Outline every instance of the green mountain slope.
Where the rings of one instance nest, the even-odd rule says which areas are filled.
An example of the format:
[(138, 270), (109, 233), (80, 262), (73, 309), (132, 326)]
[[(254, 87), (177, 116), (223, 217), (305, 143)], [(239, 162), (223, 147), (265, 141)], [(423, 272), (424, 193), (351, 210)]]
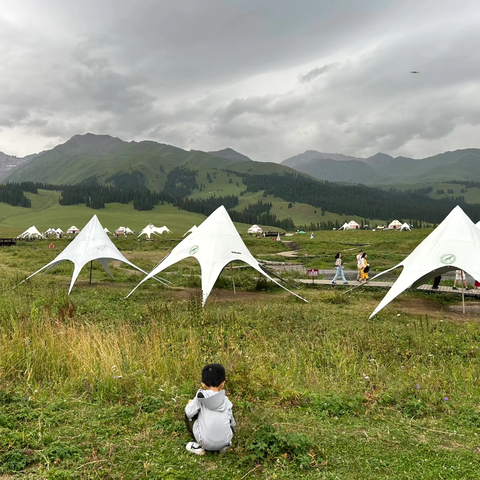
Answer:
[(307, 174), (315, 178), (333, 182), (354, 183), (372, 183), (377, 177), (375, 169), (364, 162), (355, 160), (351, 161), (338, 161), (330, 159), (316, 159), (305, 162), (301, 164), (302, 172)]
[(165, 183), (168, 172), (177, 166), (186, 165), (201, 172), (211, 169), (228, 169), (242, 171), (248, 170), (255, 173), (295, 172), (288, 167), (276, 164), (271, 164), (212, 156), (205, 152), (195, 150), (187, 151), (180, 148), (151, 141), (127, 142), (105, 135), (84, 134), (75, 136), (65, 143), (35, 156), (29, 163), (18, 168), (5, 179), (10, 182), (31, 181), (55, 184), (77, 184), (87, 180), (100, 183), (111, 182), (115, 183), (115, 179), (119, 174), (134, 175), (144, 186), (156, 191), (161, 190)]
[[(406, 157), (400, 157), (394, 158), (388, 155), (380, 153), (366, 159), (349, 157), (337, 154), (326, 154), (314, 151), (309, 151), (283, 161), (282, 164), (290, 166), (301, 172), (319, 179), (335, 182), (353, 182), (371, 185), (415, 184), (419, 182), (434, 182), (450, 180), (463, 180), (480, 181), (480, 149), (471, 148), (444, 153), (418, 160)], [(358, 180), (351, 180), (352, 176)]]
[(253, 160), (246, 156), (230, 148), (226, 148), (218, 151), (208, 151), (207, 153), (212, 156), (224, 158), (230, 160), (234, 162), (241, 162), (245, 161), (252, 162)]

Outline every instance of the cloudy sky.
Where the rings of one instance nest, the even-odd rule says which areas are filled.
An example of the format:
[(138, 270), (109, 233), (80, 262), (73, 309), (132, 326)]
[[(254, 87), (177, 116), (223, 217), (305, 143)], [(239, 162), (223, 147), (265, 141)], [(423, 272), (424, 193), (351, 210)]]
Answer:
[(0, 0), (0, 151), (21, 156), (52, 147), (81, 132), (109, 134), (127, 140), (149, 139), (189, 149), (214, 150), (229, 146), (259, 161), (279, 161), (308, 149), (365, 156), (379, 152), (420, 158), (447, 150), (480, 146), (480, 28), (480, 1), (474, 0), (233, 0)]

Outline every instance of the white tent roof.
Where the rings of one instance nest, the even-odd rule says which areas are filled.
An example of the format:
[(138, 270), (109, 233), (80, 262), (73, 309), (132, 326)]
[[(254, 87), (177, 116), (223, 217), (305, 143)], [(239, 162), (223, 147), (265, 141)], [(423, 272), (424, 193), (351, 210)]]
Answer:
[(144, 234), (147, 235), (147, 238), (150, 238), (151, 234), (155, 234), (160, 235), (164, 233), (165, 232), (171, 233), (171, 231), (166, 226), (160, 227), (156, 227), (152, 224), (150, 223), (142, 230), (138, 236), (139, 237)]
[(71, 233), (80, 232), (80, 231), (76, 226), (72, 225), (67, 231), (67, 233)]
[(110, 276), (112, 276), (108, 266), (109, 261), (117, 260), (127, 264), (146, 274), (146, 272), (133, 264), (124, 257), (112, 242), (104, 231), (96, 215), (95, 214), (92, 218), (78, 235), (55, 259), (28, 277), (27, 280), (43, 270), (47, 272), (62, 262), (68, 260), (74, 263), (74, 270), (68, 293), (70, 292), (78, 276), (84, 265), (91, 261), (98, 260)]
[(476, 225), (479, 229), (480, 228), (480, 221), (476, 223)]
[(360, 226), (356, 221), (352, 220), (347, 224), (351, 227), (356, 227)]
[(65, 233), (59, 228), (57, 228), (56, 231), (56, 233)]
[(50, 228), (48, 229), (43, 233), (48, 234), (52, 234), (56, 233), (56, 230), (54, 228)]
[(345, 222), (339, 229), (340, 230), (351, 230), (352, 228), (351, 229), (350, 225)]
[(400, 228), (400, 230), (411, 230), (411, 229), (408, 223), (407, 224), (406, 222), (402, 224)]
[(38, 230), (35, 226), (32, 226), (17, 237), (19, 238), (30, 238), (34, 237), (39, 238), (45, 238)]
[(263, 229), (257, 225), (255, 224), (256, 225), (252, 225), (247, 231), (247, 233), (263, 233)]
[(111, 233), (108, 229), (108, 228), (105, 227), (104, 230), (105, 234), (106, 233), (112, 234)]
[(128, 234), (135, 233), (128, 227), (126, 227), (125, 230), (126, 233)]
[(282, 286), (265, 272), (248, 250), (230, 218), (223, 204), (216, 210), (198, 227), (175, 247), (170, 254), (166, 257), (135, 288), (129, 295), (146, 280), (187, 257), (193, 257), (197, 259), (201, 268), (202, 294), (202, 305), (204, 305), (218, 277), (225, 266), (229, 263), (236, 260), (245, 262), (260, 273), (264, 275), (272, 281), (299, 298), (306, 300)]
[(402, 226), (402, 223), (396, 219), (394, 220), (390, 223), (388, 227), (390, 228), (394, 227), (398, 227)]
[(403, 265), (403, 270), (397, 280), (371, 315), (371, 318), (401, 293), (413, 285), (414, 287), (434, 277), (455, 269), (460, 269), (465, 271), (475, 278), (480, 279), (480, 231), (458, 205), (450, 213), (430, 235), (404, 260), (396, 266), (377, 275), (372, 279)]

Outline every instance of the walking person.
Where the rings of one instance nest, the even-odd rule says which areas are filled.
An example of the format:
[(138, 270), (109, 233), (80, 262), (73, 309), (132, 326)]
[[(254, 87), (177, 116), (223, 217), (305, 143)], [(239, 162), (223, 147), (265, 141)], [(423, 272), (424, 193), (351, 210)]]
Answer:
[(361, 279), (362, 261), (363, 250), (360, 249), (358, 255), (356, 256), (357, 264), (357, 280), (359, 283)]
[(465, 272), (462, 270), (456, 270), (455, 280), (454, 282), (453, 289), (458, 289), (456, 285), (457, 285), (457, 282), (462, 282), (463, 286), (465, 289), (466, 290), (468, 289), (466, 281)]
[(344, 284), (348, 284), (348, 282), (344, 276), (342, 260), (342, 255), (340, 252), (336, 254), (335, 259), (335, 263), (336, 273), (332, 281), (332, 285), (336, 285), (336, 280), (340, 275)]
[(366, 283), (369, 277), (368, 274), (369, 269), (369, 265), (367, 262), (367, 253), (363, 252), (365, 253), (362, 253), (361, 262), (361, 275), (360, 282), (362, 283)]

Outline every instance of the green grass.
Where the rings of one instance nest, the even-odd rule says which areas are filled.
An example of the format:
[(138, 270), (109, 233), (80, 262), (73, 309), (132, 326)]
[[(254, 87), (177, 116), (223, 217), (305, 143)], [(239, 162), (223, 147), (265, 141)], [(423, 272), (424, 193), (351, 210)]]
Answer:
[[(357, 291), (347, 295), (328, 289), (300, 289), (310, 302), (305, 304), (261, 280), (249, 269), (235, 271), (237, 295), (232, 294), (230, 268), (223, 272), (205, 309), (199, 307), (197, 265), (194, 259), (175, 266), (168, 278), (188, 288), (166, 289), (153, 281), (144, 283), (128, 300), (124, 297), (142, 277), (127, 269), (113, 267), (113, 280), (95, 265), (92, 285), (88, 285), (88, 269), (84, 269), (70, 296), (66, 294), (71, 268), (69, 264), (12, 289), (22, 277), (52, 259), (69, 241), (63, 238), (52, 251), (45, 242), (22, 243), (0, 251), (0, 478), (66, 478), (265, 479), (478, 478), (480, 410), (478, 405), (480, 364), (480, 324), (474, 315), (449, 316), (439, 298), (418, 293), (402, 295), (371, 321), (366, 320), (385, 292)], [(183, 450), (188, 439), (182, 420), (184, 406), (198, 388), (201, 368), (214, 360), (226, 365), (228, 394), (233, 403), (238, 427), (230, 453), (195, 457)], [(336, 251), (343, 251), (350, 263), (360, 242), (371, 255), (371, 263), (395, 264), (430, 232), (422, 230), (411, 232), (318, 232), (314, 240), (298, 235), (292, 237), (309, 256), (302, 261), (328, 265)], [(163, 237), (153, 242), (139, 242), (131, 238), (118, 238), (117, 246), (137, 263), (150, 269), (178, 241)], [(285, 246), (265, 238), (244, 238), (254, 255), (272, 256)], [(425, 312), (405, 313), (404, 307), (414, 302), (438, 307)]]
[[(14, 207), (1, 203), (0, 216), (0, 236), (16, 236), (34, 224), (42, 232), (51, 227), (60, 228), (65, 231), (73, 224), (81, 228), (96, 214), (103, 226), (108, 228), (112, 232), (121, 225), (126, 226), (139, 232), (149, 223), (159, 226), (165, 225), (170, 228), (174, 237), (178, 238), (194, 225), (198, 225), (204, 221), (206, 216), (181, 210), (171, 205), (158, 205), (151, 211), (138, 211), (133, 209), (133, 204), (124, 205), (117, 203), (107, 204), (105, 209), (94, 210), (83, 205), (61, 206), (58, 202), (59, 192), (40, 190), (38, 194), (26, 193), (33, 203), (31, 208)], [(251, 225), (237, 224), (240, 230), (246, 230)]]
[[(167, 225), (175, 236), (183, 235), (193, 225), (199, 225), (206, 217), (202, 215), (181, 210), (169, 204), (158, 205), (151, 211), (138, 211), (133, 209), (133, 204), (124, 205), (117, 203), (107, 204), (104, 209), (95, 210), (81, 205), (63, 206), (58, 203), (60, 192), (39, 190), (39, 194), (25, 193), (32, 203), (32, 208), (13, 207), (7, 204), (1, 204), (0, 215), (0, 236), (16, 236), (34, 224), (42, 232), (51, 227), (56, 228), (60, 227), (65, 231), (72, 225), (82, 228), (91, 218), (95, 213), (99, 218), (100, 222), (112, 232), (121, 225), (126, 226), (138, 232), (150, 223), (160, 226)], [(288, 202), (272, 196), (263, 197), (262, 192), (248, 193), (239, 197), (240, 201), (237, 210), (241, 210), (249, 205), (260, 200), (272, 202), (273, 206), (272, 211), (279, 219), (292, 218), (296, 225), (315, 223), (325, 221), (340, 222), (349, 221), (353, 219), (360, 223), (362, 218), (355, 216), (347, 217), (327, 212), (322, 217), (321, 210), (306, 204), (295, 203), (292, 208), (288, 209)], [(212, 196), (212, 191), (216, 196), (239, 195), (244, 188), (240, 178), (226, 172), (216, 171), (217, 177), (212, 184), (208, 184), (205, 179), (206, 187), (204, 191), (193, 193), (192, 198), (207, 198)], [(236, 224), (240, 232), (244, 232), (252, 225)], [(262, 225), (267, 228), (275, 229), (277, 227)], [(375, 225), (384, 223), (380, 221), (374, 221)], [(232, 184), (228, 183), (228, 178), (232, 178)], [(238, 180), (240, 187), (235, 186)]]

